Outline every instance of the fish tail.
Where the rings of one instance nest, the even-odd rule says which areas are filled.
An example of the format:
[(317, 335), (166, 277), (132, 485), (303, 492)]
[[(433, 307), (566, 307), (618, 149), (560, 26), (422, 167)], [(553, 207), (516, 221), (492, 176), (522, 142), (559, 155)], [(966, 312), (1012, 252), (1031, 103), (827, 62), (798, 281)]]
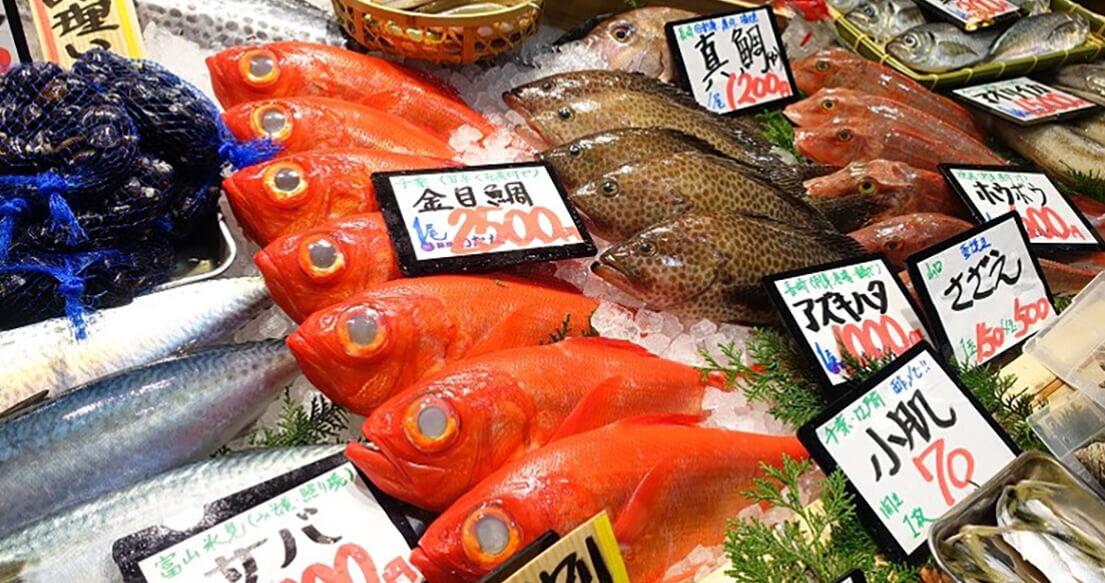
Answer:
[(887, 205), (871, 195), (857, 194), (845, 195), (847, 196), (835, 197), (809, 198), (808, 202), (816, 209), (838, 230), (842, 232), (852, 232), (870, 224), (877, 215), (888, 210)]

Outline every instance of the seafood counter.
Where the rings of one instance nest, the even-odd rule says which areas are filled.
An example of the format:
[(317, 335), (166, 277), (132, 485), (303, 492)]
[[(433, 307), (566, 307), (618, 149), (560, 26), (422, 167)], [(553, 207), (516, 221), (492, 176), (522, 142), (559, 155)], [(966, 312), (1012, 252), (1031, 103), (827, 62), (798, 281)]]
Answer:
[[(992, 99), (1016, 99), (1028, 122), (949, 90), (932, 91), (898, 66), (849, 50), (831, 20), (844, 18), (917, 73), (942, 73), (986, 63), (1013, 63), (1101, 43), (1100, 27), (1082, 12), (1029, 1), (965, 29), (908, 0), (788, 3), (701, 15), (680, 8), (648, 7), (597, 19), (567, 33), (547, 26), (487, 63), (447, 66), (365, 51), (343, 32), (332, 7), (295, 0), (233, 0), (218, 10), (201, 3), (135, 0), (150, 59), (132, 59), (98, 48), (76, 55), (70, 68), (36, 60), (0, 74), (0, 486), (13, 495), (0, 508), (0, 581), (350, 581), (354, 564), (365, 581), (450, 583), (556, 581), (562, 568), (588, 581), (1032, 582), (1105, 581), (1105, 382), (1062, 360), (1073, 337), (1097, 345), (1082, 352), (1096, 374), (1105, 339), (1096, 325), (1105, 257), (1105, 63), (1088, 60), (1004, 75)], [(493, 13), (483, 2), (373, 2), (411, 20)], [(742, 111), (733, 88), (751, 75), (724, 71), (762, 58), (761, 101)], [(709, 89), (727, 85), (728, 99), (704, 100), (689, 60), (705, 59)], [(1053, 396), (1056, 384), (1080, 400), (1076, 424)], [(1045, 392), (1030, 395), (1016, 376), (1047, 376)], [(13, 4), (31, 32), (36, 1)], [(691, 54), (679, 44), (681, 25), (699, 40)], [(741, 45), (749, 30), (777, 44)], [(722, 59), (713, 44), (731, 41), (735, 57)], [(197, 252), (215, 245), (226, 264)]]

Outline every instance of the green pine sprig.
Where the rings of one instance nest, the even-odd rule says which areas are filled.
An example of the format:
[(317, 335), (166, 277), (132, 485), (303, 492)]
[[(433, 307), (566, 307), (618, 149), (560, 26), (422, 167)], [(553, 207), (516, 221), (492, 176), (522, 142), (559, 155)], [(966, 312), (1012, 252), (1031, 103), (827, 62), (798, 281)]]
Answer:
[(800, 161), (804, 160), (794, 145), (795, 136), (794, 127), (778, 108), (759, 113), (755, 117), (764, 138), (773, 145), (788, 151), (797, 157)]
[(348, 427), (347, 413), (343, 408), (320, 395), (314, 396), (311, 400), (309, 409), (302, 404), (293, 400), (289, 390), (285, 389), (282, 398), (282, 409), (275, 427), (261, 427), (247, 438), (248, 446), (265, 448), (331, 444), (339, 443), (339, 437)]

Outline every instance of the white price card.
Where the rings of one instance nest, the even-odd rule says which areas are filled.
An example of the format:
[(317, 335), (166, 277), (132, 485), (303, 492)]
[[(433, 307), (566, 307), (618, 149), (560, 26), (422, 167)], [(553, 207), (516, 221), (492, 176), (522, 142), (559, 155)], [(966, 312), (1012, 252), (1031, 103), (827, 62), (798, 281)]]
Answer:
[(1098, 251), (1103, 247), (1100, 236), (1086, 218), (1042, 171), (1005, 166), (991, 166), (942, 164), (938, 167), (949, 184), (963, 200), (979, 222), (985, 222), (1016, 210), (1024, 224), (1033, 247), (1038, 250), (1066, 252)]
[[(345, 457), (341, 453), (211, 504), (205, 510), (207, 514), (198, 526), (182, 533), (159, 525), (117, 541), (113, 555), (127, 583), (193, 583), (232, 582), (311, 583), (333, 580), (334, 573), (355, 574), (358, 580), (386, 583), (420, 583), (424, 578), (408, 561), (415, 534), (393, 508), (389, 513)], [(296, 475), (304, 472), (314, 476), (305, 480)]]
[(1024, 227), (1015, 213), (1007, 214), (910, 257), (907, 261), (911, 279), (931, 320), (938, 343), (952, 353), (958, 362), (968, 365), (983, 364), (1018, 346), (1057, 317), (1050, 292), (1036, 258), (1031, 252)]
[(952, 91), (959, 99), (975, 107), (1019, 125), (1028, 125), (1045, 122), (1051, 122), (1085, 114), (1098, 109), (1098, 105), (1085, 99), (1026, 77), (1013, 78), (960, 88)]
[(550, 166), (544, 162), (376, 173), (372, 177), (378, 200), (404, 275), (413, 276), (450, 272), (489, 271), (520, 263), (593, 256), (597, 250)]
[(860, 518), (883, 548), (896, 558), (918, 562), (927, 555), (926, 539), (931, 524), (997, 473), (1017, 456), (1017, 448), (926, 342), (910, 350), (798, 431), (800, 439), (825, 473), (841, 468), (856, 496)]
[(846, 352), (857, 358), (879, 359), (888, 354), (900, 354), (927, 337), (917, 310), (893, 270), (882, 256), (870, 255), (774, 275), (763, 280), (768, 293), (790, 332), (797, 339), (801, 351), (812, 364), (821, 382), (829, 388), (848, 382), (842, 353)]
[(678, 69), (683, 87), (690, 92), (698, 103), (716, 113), (746, 112), (772, 105), (780, 105), (796, 98), (797, 90), (770, 6), (673, 22), (666, 24), (667, 38)]
[(974, 31), (981, 28), (990, 27), (1003, 22), (1016, 19), (1020, 11), (1020, 7), (1008, 0), (921, 0), (923, 5), (932, 9), (937, 15), (967, 31)]

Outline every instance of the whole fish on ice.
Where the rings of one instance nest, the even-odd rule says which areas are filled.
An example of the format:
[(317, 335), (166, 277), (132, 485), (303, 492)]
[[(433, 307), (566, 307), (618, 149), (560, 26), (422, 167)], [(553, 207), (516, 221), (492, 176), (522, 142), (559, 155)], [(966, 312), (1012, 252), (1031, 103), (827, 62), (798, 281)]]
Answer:
[[(938, 117), (891, 98), (868, 94), (862, 91), (845, 88), (823, 88), (813, 95), (803, 100), (787, 106), (784, 110), (784, 115), (795, 124), (801, 126), (816, 126), (830, 123), (837, 118), (877, 118), (887, 120), (905, 128), (921, 131), (933, 138), (943, 141), (964, 141), (981, 144), (982, 136), (970, 121), (957, 118)], [(955, 125), (946, 122), (947, 118), (956, 121)]]
[(951, 191), (943, 177), (939, 173), (915, 168), (903, 162), (884, 160), (873, 160), (866, 162), (853, 162), (836, 173), (809, 180), (805, 184), (808, 194), (815, 199), (859, 195), (868, 197), (884, 206), (882, 212), (873, 214), (868, 218), (875, 222), (894, 216), (923, 212), (931, 212), (966, 217), (968, 213), (960, 198)]
[(920, 169), (936, 171), (939, 163), (955, 163), (1005, 165), (1007, 161), (976, 141), (952, 142), (941, 141), (926, 132), (908, 128), (887, 120), (878, 118), (838, 118), (829, 123), (812, 127), (798, 127), (795, 132), (795, 146), (805, 156), (822, 163), (842, 167), (854, 161), (867, 161), (880, 159), (901, 161)]
[(987, 31), (967, 33), (951, 23), (936, 22), (921, 25), (913, 28), (896, 37), (885, 46), (887, 52), (909, 67), (918, 71), (938, 73), (970, 66), (984, 61), (990, 54), (990, 48), (997, 36), (997, 31)]
[(876, 42), (883, 43), (901, 34), (914, 27), (925, 23), (926, 21), (919, 7), (911, 0), (864, 0), (846, 14), (846, 18), (864, 33), (873, 38)]
[(1083, 132), (1062, 124), (1045, 124), (1028, 127), (1022, 127), (994, 118), (990, 122), (990, 126), (995, 136), (1018, 153), (1042, 168), (1053, 178), (1069, 184), (1075, 182), (1074, 173), (1089, 177), (1102, 176), (1102, 160), (1105, 160), (1105, 146), (1086, 136)]
[(1050, 12), (1020, 19), (1007, 29), (993, 44), (990, 50), (990, 60), (997, 62), (1034, 57), (1056, 52), (1068, 51), (1081, 45), (1086, 39), (1089, 33), (1089, 23), (1083, 15), (1073, 12)]

